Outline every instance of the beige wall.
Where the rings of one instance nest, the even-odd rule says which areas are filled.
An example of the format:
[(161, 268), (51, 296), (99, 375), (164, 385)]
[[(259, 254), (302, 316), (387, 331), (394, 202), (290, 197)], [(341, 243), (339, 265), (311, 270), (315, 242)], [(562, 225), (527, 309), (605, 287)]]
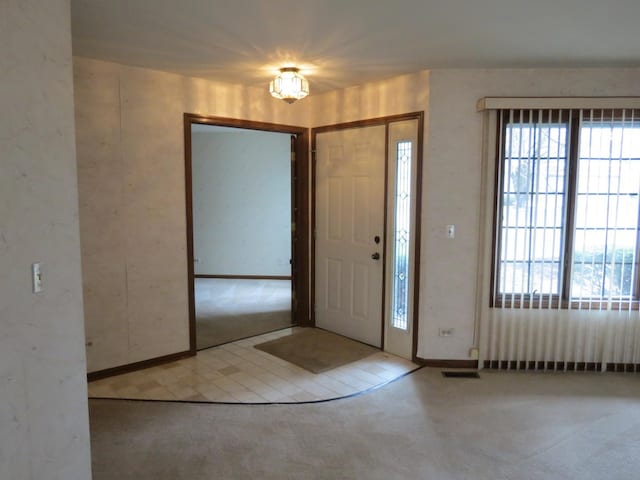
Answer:
[(304, 103), (289, 105), (272, 99), (265, 89), (249, 88), (75, 57), (74, 61), (80, 213), (87, 339), (92, 344), (87, 349), (88, 370), (94, 371), (187, 350), (189, 346), (188, 333), (187, 276), (183, 127), (183, 112), (286, 124), (308, 125), (307, 108)]
[(193, 132), (192, 137), (192, 168), (194, 259), (194, 270), (196, 275), (246, 275), (291, 276), (291, 143), (290, 134), (236, 129), (236, 131), (218, 132)]
[[(78, 220), (78, 206), (74, 134), (69, 0), (15, 0), (0, 3), (0, 144), (0, 478), (9, 480), (81, 480), (90, 478), (90, 459)], [(33, 262), (42, 262), (44, 277), (44, 292), (32, 294), (30, 269)]]
[[(432, 359), (469, 359), (469, 347), (476, 345), (476, 290), (478, 262), (480, 207), (483, 203), (481, 189), (482, 115), (476, 112), (476, 101), (483, 96), (609, 96), (640, 95), (640, 69), (550, 69), (488, 70), (467, 69), (463, 70), (436, 70), (397, 77), (389, 80), (310, 97), (312, 126), (317, 126), (422, 110), (426, 113), (423, 184), (421, 264), (418, 357)], [(438, 337), (438, 328), (455, 328), (452, 337)], [(448, 240), (445, 229), (448, 224), (456, 225), (456, 237)]]
[[(426, 112), (422, 218), (422, 244), (418, 355), (423, 358), (468, 359), (468, 349), (475, 344), (477, 280), (481, 194), (482, 116), (474, 110), (478, 99), (484, 96), (583, 96), (640, 95), (640, 69), (445, 70), (423, 71), (357, 87), (316, 95), (292, 106), (273, 101), (262, 89), (252, 89), (76, 58), (76, 100), (81, 198), (81, 221), (88, 335), (94, 343), (89, 349), (89, 368), (94, 370), (184, 350), (187, 346), (186, 256), (181, 113), (186, 111), (299, 125), (319, 126), (417, 111)], [(438, 337), (438, 327), (455, 328), (453, 337)], [(446, 239), (447, 224), (456, 224), (456, 239)], [(156, 258), (170, 259), (160, 266)]]
[[(485, 96), (640, 96), (640, 69), (566, 69), (470, 70), (432, 70), (430, 77), (430, 127), (425, 155), (425, 174), (423, 212), (423, 229), (419, 356), (426, 358), (461, 359), (468, 358), (468, 350), (474, 343), (474, 330), (476, 311), (476, 274), (478, 267), (478, 249), (480, 221), (480, 207), (483, 202), (481, 191), (482, 114), (476, 112), (476, 100)], [(439, 327), (454, 327), (456, 332), (452, 337), (438, 337)], [(448, 224), (456, 224), (456, 239), (447, 239), (445, 229)], [(491, 254), (486, 249), (481, 255)]]
[(308, 102), (311, 114), (311, 125), (315, 127), (378, 117), (421, 111), (428, 113), (429, 91), (429, 71), (423, 71), (417, 73), (399, 76), (385, 81), (376, 82), (309, 97)]

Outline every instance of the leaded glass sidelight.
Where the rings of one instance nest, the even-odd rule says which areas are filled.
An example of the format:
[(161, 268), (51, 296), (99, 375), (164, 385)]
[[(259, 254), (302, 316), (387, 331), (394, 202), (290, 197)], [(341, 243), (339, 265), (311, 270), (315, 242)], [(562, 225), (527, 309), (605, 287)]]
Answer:
[(391, 326), (403, 330), (408, 330), (409, 280), (409, 264), (411, 217), (411, 191), (412, 141), (401, 141), (397, 143), (396, 150), (395, 191), (393, 242), (392, 275), (392, 311)]

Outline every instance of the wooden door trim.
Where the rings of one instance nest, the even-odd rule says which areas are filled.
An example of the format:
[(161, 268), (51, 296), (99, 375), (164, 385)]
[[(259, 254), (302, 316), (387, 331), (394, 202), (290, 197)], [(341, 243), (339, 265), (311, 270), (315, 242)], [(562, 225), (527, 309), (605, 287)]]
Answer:
[(292, 194), (292, 218), (296, 225), (293, 240), (291, 276), (297, 299), (297, 308), (292, 312), (294, 323), (303, 326), (310, 326), (310, 230), (309, 189), (310, 172), (309, 163), (309, 144), (310, 130), (305, 127), (254, 121), (241, 119), (184, 113), (183, 121), (184, 129), (185, 179), (188, 288), (189, 309), (188, 313), (190, 352), (196, 354), (195, 287), (193, 233), (192, 147), (191, 142), (191, 124), (200, 124), (238, 128), (296, 135), (295, 145), (296, 151), (295, 169), (291, 169), (293, 191)]
[[(417, 140), (416, 197), (415, 227), (414, 272), (414, 286), (412, 326), (412, 360), (417, 360), (417, 354), (419, 322), (420, 272), (422, 189), (424, 134), (424, 111), (359, 120), (311, 128), (311, 178), (310, 201), (310, 225), (311, 229), (310, 242), (310, 283), (309, 287), (310, 303), (310, 325), (315, 327), (315, 303), (316, 241), (315, 235), (316, 229), (316, 156), (317, 134), (349, 129), (385, 125), (385, 192), (384, 237), (386, 246), (387, 213), (388, 163), (388, 126), (392, 123), (408, 120), (418, 120)], [(385, 306), (383, 302), (382, 329), (382, 348), (384, 348), (385, 320)], [(386, 269), (383, 267), (383, 301), (386, 302), (384, 288), (386, 281)]]
[(387, 279), (387, 264), (386, 257), (388, 241), (388, 232), (387, 223), (388, 219), (389, 173), (389, 133), (390, 135), (389, 121), (385, 125), (384, 153), (385, 151), (384, 164), (384, 197), (383, 216), (382, 249), (381, 247), (383, 261), (382, 264), (382, 279), (381, 302), (382, 320), (380, 348), (384, 351), (385, 347), (385, 330)]

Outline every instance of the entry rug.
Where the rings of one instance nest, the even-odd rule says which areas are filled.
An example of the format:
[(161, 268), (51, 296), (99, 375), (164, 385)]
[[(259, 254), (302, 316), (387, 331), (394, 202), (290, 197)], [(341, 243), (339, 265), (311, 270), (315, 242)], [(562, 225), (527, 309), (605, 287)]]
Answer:
[(321, 373), (354, 362), (380, 351), (375, 348), (326, 331), (314, 328), (304, 328), (299, 332), (256, 345), (255, 348), (282, 359), (314, 373)]

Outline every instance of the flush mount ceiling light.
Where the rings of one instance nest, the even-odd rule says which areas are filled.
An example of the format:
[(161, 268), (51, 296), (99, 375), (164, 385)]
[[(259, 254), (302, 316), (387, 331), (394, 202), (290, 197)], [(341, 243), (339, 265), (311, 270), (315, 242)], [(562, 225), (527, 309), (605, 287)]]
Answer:
[(288, 103), (292, 103), (309, 95), (309, 84), (302, 74), (299, 73), (299, 69), (295, 67), (286, 67), (280, 69), (280, 72), (270, 83), (269, 89), (272, 96), (276, 98), (281, 99)]

